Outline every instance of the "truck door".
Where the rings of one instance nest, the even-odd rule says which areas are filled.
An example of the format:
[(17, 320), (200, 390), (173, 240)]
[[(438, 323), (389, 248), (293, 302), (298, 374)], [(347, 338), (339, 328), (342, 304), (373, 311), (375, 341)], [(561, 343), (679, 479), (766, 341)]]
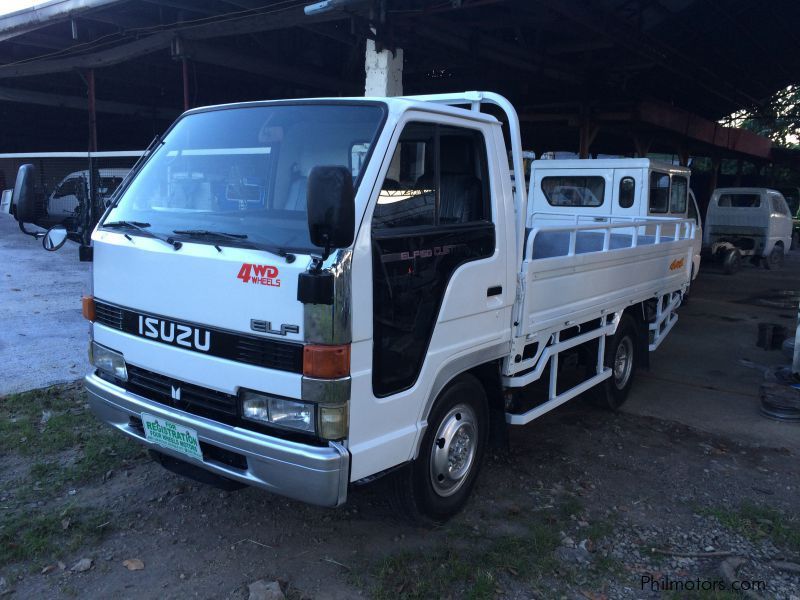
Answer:
[(487, 148), (495, 148), (490, 127), (476, 124), (474, 128), (412, 120), (404, 124), (381, 186), (371, 222), (373, 330), (371, 372), (371, 399), (352, 404), (351, 425), (352, 478), (373, 472), (391, 454), (390, 465), (410, 458), (419, 423), (426, 416), (426, 405), (435, 395), (434, 385), (447, 369), (458, 370), (452, 361), (465, 359), (471, 355), (486, 357), (472, 365), (491, 360), (487, 347), (509, 339), (511, 312), (515, 292), (507, 282), (505, 236), (496, 225), (504, 223), (503, 209), (491, 202), (498, 183), (490, 179), (490, 164), (493, 177), (498, 177), (497, 161), (491, 163)]
[[(372, 218), (373, 260), (373, 336), (373, 388), (376, 396), (386, 396), (410, 388), (418, 379), (441, 309), (451, 319), (487, 311), (487, 303), (502, 284), (504, 270), (492, 258), (495, 252), (495, 229), (492, 221), (485, 142), (480, 131), (426, 123), (406, 124)], [(462, 287), (458, 279), (469, 278), (473, 283), (462, 288), (466, 294), (443, 307), (443, 300), (449, 287)]]
[(614, 169), (614, 178), (613, 178), (611, 214), (614, 216), (635, 217), (641, 214), (641, 205), (643, 196), (642, 175), (642, 169)]

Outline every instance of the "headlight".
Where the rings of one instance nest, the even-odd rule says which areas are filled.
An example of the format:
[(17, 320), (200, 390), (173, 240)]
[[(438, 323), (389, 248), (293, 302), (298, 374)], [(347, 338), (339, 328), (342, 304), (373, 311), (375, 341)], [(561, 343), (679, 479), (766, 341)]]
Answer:
[(245, 419), (257, 421), (306, 432), (315, 433), (315, 408), (313, 404), (273, 397), (245, 390), (242, 395), (242, 413)]
[(93, 341), (90, 346), (90, 361), (97, 369), (106, 373), (120, 380), (127, 381), (127, 371), (124, 356), (120, 353), (100, 345)]

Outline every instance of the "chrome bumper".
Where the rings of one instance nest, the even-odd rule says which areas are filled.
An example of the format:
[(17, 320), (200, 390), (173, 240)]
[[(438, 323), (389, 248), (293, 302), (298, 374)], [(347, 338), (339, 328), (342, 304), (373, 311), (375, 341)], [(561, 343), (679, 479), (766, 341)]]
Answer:
[[(91, 374), (84, 379), (92, 410), (99, 419), (152, 449), (199, 466), (214, 473), (282, 495), (306, 502), (323, 506), (338, 506), (346, 502), (349, 474), (349, 452), (340, 444), (333, 442), (324, 447), (316, 447), (281, 439), (220, 423), (153, 402)], [(129, 416), (140, 417), (143, 412), (194, 429), (201, 441), (244, 456), (247, 464), (246, 469), (239, 469), (212, 459), (197, 460), (169, 450), (147, 441), (141, 432), (130, 425)]]

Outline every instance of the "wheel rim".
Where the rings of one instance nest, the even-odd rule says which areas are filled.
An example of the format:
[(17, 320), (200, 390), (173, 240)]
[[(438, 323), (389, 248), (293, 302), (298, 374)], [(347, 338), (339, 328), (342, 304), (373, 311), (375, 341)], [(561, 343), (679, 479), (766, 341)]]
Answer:
[(439, 495), (445, 497), (452, 495), (462, 487), (472, 469), (476, 453), (478, 438), (478, 430), (474, 411), (468, 405), (460, 404), (451, 409), (442, 420), (433, 439), (430, 461), (430, 477), (433, 489)]
[(625, 336), (620, 341), (616, 349), (613, 366), (613, 371), (614, 383), (618, 389), (623, 389), (629, 381), (633, 365), (633, 344), (632, 340), (629, 336)]

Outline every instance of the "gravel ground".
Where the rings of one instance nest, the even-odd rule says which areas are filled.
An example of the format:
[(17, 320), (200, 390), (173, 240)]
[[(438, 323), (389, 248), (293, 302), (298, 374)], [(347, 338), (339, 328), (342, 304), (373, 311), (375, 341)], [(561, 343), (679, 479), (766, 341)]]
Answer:
[(42, 248), (41, 241), (21, 233), (15, 220), (9, 214), (0, 214), (0, 346), (0, 395), (48, 386), (57, 383), (71, 381), (83, 376), (89, 369), (87, 354), (88, 328), (81, 315), (80, 297), (89, 292), (91, 264), (78, 262), (78, 245), (70, 241), (58, 252), (47, 252)]
[[(0, 480), (12, 482), (0, 492), (0, 543), (15, 514), (37, 523), (50, 515), (55, 521), (50, 542), (24, 560), (0, 561), (0, 592), (15, 598), (249, 598), (248, 586), (256, 581), (279, 582), (288, 598), (406, 597), (545, 598), (738, 598), (734, 593), (655, 592), (645, 581), (666, 585), (726, 585), (724, 566), (736, 581), (764, 581), (758, 597), (797, 600), (800, 574), (780, 568), (779, 562), (800, 563), (800, 526), (797, 501), (800, 479), (795, 451), (782, 447), (749, 446), (680, 425), (640, 416), (599, 411), (578, 400), (513, 433), (509, 452), (494, 451), (488, 456), (471, 500), (464, 512), (440, 529), (420, 528), (396, 519), (388, 505), (383, 481), (352, 490), (347, 506), (335, 511), (316, 508), (250, 489), (227, 493), (182, 479), (123, 446), (91, 451), (110, 463), (84, 480), (64, 481), (60, 486), (40, 475), (43, 462), (62, 475), (80, 464), (96, 434), (78, 413), (84, 400), (77, 396), (73, 408), (75, 443), (66, 438), (60, 451), (32, 457), (21, 449), (0, 458)], [(60, 435), (40, 423), (38, 409), (30, 409), (43, 440)], [(36, 525), (24, 526), (11, 543), (26, 543)], [(129, 571), (122, 563), (130, 559), (141, 559), (144, 569)], [(53, 406), (62, 405), (57, 390), (51, 393)], [(25, 443), (36, 445), (33, 429)], [(13, 429), (6, 443), (15, 444)]]

